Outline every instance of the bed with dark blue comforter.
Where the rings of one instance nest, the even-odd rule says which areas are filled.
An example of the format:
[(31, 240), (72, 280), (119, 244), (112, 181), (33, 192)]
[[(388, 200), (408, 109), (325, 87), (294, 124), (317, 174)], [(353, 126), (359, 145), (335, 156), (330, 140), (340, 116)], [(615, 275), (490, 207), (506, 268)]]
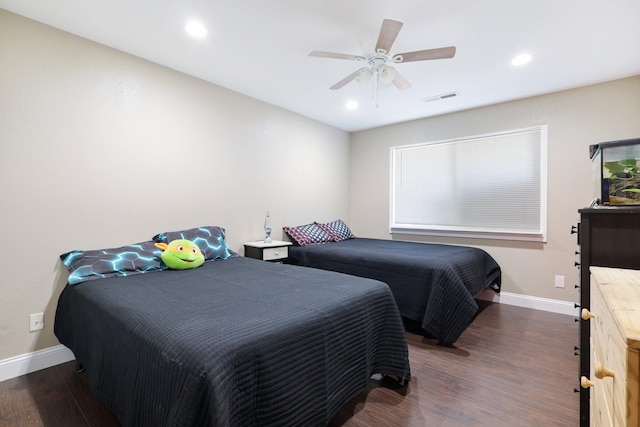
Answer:
[(93, 395), (114, 412), (124, 426), (325, 426), (341, 406), (365, 389), (372, 373), (388, 374), (408, 380), (410, 376), (407, 345), (401, 318), (388, 286), (381, 282), (332, 272), (270, 263), (242, 257), (206, 263), (197, 269), (180, 271), (168, 270), (130, 276), (99, 279), (65, 287), (59, 299), (55, 322), (55, 332), (61, 343), (69, 347), (87, 371)]
[(292, 264), (339, 272), (383, 281), (390, 287), (402, 316), (420, 323), (424, 330), (445, 343), (454, 343), (471, 322), (479, 307), (473, 297), (489, 286), (499, 293), (501, 281), (501, 269), (495, 260), (484, 250), (471, 247), (363, 238), (354, 238), (337, 242), (305, 246), (294, 246), (289, 248), (289, 259)]

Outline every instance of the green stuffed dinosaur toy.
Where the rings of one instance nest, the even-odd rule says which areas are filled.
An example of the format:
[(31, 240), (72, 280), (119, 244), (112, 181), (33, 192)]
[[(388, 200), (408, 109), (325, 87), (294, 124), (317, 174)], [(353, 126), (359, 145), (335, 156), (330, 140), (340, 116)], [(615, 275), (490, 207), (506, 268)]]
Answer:
[(172, 240), (169, 244), (163, 243), (155, 243), (155, 246), (163, 250), (161, 257), (162, 261), (171, 269), (175, 269), (179, 270), (196, 268), (202, 265), (205, 261), (205, 257), (197, 245), (191, 241), (184, 239)]

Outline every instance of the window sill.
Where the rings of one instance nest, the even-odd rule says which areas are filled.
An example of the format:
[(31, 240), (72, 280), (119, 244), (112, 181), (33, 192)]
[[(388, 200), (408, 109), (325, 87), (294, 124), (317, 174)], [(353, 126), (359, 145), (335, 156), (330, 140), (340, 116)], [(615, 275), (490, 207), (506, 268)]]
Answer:
[(508, 240), (547, 243), (546, 233), (534, 232), (528, 233), (505, 230), (484, 230), (462, 229), (452, 229), (429, 227), (422, 227), (410, 225), (391, 225), (389, 229), (391, 234), (403, 234), (424, 235), (449, 237), (468, 238), (487, 239)]

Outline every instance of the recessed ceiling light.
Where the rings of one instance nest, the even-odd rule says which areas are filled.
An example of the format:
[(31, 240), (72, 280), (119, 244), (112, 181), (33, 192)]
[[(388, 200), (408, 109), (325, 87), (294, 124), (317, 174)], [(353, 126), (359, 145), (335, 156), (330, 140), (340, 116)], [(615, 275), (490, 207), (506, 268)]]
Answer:
[(350, 110), (354, 110), (358, 109), (359, 105), (357, 101), (351, 100), (352, 101), (348, 101), (345, 105), (345, 109), (346, 108)]
[(515, 57), (510, 63), (514, 66), (519, 66), (524, 65), (528, 63), (532, 60), (532, 56), (529, 54), (524, 53), (526, 54), (520, 54)]
[(193, 37), (198, 38), (202, 38), (206, 36), (207, 30), (205, 26), (201, 22), (197, 21), (191, 21), (186, 24), (185, 29), (187, 33)]

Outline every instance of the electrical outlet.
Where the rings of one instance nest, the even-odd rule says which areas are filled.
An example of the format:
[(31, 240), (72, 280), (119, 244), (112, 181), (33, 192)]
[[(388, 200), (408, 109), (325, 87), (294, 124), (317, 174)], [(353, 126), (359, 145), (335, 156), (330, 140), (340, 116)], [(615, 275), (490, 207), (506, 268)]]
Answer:
[(560, 288), (564, 288), (565, 286), (565, 276), (560, 275), (556, 275), (555, 278), (555, 287)]
[(37, 314), (32, 314), (29, 316), (30, 320), (30, 327), (29, 331), (32, 332), (30, 331), (42, 330), (44, 326), (44, 314), (42, 313), (35, 313)]

